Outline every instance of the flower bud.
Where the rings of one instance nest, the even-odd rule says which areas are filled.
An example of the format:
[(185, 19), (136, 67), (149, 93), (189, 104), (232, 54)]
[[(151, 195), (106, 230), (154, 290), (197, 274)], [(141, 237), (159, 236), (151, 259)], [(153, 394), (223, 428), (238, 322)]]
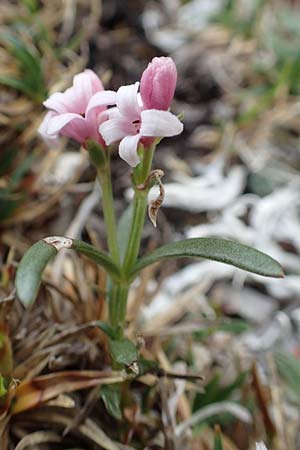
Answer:
[(143, 73), (140, 86), (140, 92), (144, 107), (147, 109), (168, 110), (171, 102), (174, 96), (177, 78), (177, 72), (175, 64), (170, 57), (154, 57)]

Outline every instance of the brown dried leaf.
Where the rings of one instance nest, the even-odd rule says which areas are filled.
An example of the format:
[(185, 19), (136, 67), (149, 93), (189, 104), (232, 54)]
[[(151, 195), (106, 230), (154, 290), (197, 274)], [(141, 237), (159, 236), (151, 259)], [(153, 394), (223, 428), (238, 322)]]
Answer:
[(1, 436), (0, 445), (0, 450), (7, 450), (8, 446), (8, 424), (10, 420), (10, 416), (9, 418), (8, 416), (4, 418), (0, 418), (0, 438)]
[(276, 434), (276, 430), (275, 425), (273, 419), (270, 415), (269, 410), (269, 402), (265, 391), (260, 380), (259, 374), (257, 369), (257, 365), (253, 362), (252, 371), (252, 382), (253, 388), (256, 398), (262, 417), (263, 422), (267, 432), (269, 435), (273, 436)]
[(41, 376), (32, 380), (21, 382), (15, 389), (14, 401), (11, 410), (12, 414), (16, 414), (41, 405), (63, 393), (84, 389), (98, 385), (105, 384), (110, 384), (124, 381), (125, 375), (121, 372), (89, 371), (67, 371), (58, 373)]
[(60, 435), (54, 432), (48, 431), (38, 431), (33, 433), (32, 433), (25, 436), (18, 444), (15, 449), (16, 450), (22, 450), (30, 446), (34, 446), (38, 444), (45, 443), (57, 443), (61, 442), (62, 439)]
[(5, 326), (1, 325), (0, 326), (0, 374), (4, 377), (8, 377), (12, 375), (13, 365), (13, 359), (11, 343)]
[(150, 176), (150, 180), (155, 179), (159, 187), (159, 193), (156, 199), (150, 201), (148, 208), (148, 214), (151, 221), (155, 228), (157, 225), (157, 215), (160, 208), (164, 200), (165, 196), (165, 190), (162, 182), (161, 181), (161, 177), (164, 176), (164, 172), (161, 170), (155, 170), (151, 172)]

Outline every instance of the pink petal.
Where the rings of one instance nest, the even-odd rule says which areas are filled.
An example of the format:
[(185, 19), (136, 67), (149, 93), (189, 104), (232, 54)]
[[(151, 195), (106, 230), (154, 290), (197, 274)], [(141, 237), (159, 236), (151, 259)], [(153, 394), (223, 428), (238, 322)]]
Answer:
[(101, 91), (103, 92), (98, 92), (92, 96), (87, 106), (85, 117), (90, 133), (90, 137), (98, 140), (100, 136), (99, 133), (99, 125), (103, 122), (108, 118), (107, 109), (107, 105), (111, 105), (115, 103), (116, 99), (116, 93), (112, 91)]
[(78, 88), (84, 92), (85, 92), (85, 94), (89, 96), (89, 98), (97, 92), (99, 91), (103, 91), (104, 89), (103, 85), (101, 81), (94, 71), (90, 70), (91, 69), (87, 69), (82, 72), (74, 76), (73, 81), (73, 85), (76, 89)]
[(84, 114), (86, 110), (89, 101), (96, 92), (103, 91), (103, 86), (100, 80), (94, 72), (90, 70), (85, 70), (85, 71), (74, 76), (73, 81), (73, 86), (65, 90), (65, 92), (58, 92), (53, 94), (43, 103), (46, 108), (53, 110), (61, 114), (66, 113), (73, 113)]
[(56, 135), (59, 133), (63, 135), (72, 138), (82, 144), (89, 134), (87, 125), (85, 119), (81, 116), (77, 114), (71, 113), (67, 113), (65, 114), (57, 115), (49, 120), (48, 133), (51, 135)]
[(71, 113), (84, 114), (86, 106), (85, 101), (81, 94), (72, 86), (62, 93), (58, 92), (53, 94), (43, 103), (45, 107), (61, 114), (67, 113)]
[(105, 90), (107, 91), (98, 92), (93, 95), (90, 100), (87, 106), (86, 113), (87, 115), (92, 109), (100, 107), (102, 108), (106, 106), (113, 105), (116, 103), (116, 99), (117, 95), (115, 91)]
[(87, 69), (87, 70), (74, 76), (73, 81), (73, 89), (78, 103), (79, 101), (81, 109), (80, 112), (81, 113), (85, 112), (86, 109), (90, 100), (95, 93), (100, 92), (104, 90), (102, 83), (96, 74), (91, 70)]
[(106, 143), (106, 145), (110, 145), (112, 143), (120, 140), (129, 135), (135, 135), (136, 131), (133, 125), (127, 119), (120, 117), (116, 118), (110, 119), (102, 123), (99, 128), (99, 131)]
[(141, 135), (147, 137), (167, 137), (174, 136), (180, 134), (183, 130), (183, 125), (175, 115), (167, 111), (156, 110), (152, 109), (153, 110), (146, 110), (141, 113), (141, 117), (142, 119), (140, 131)]
[(177, 79), (177, 72), (175, 64), (170, 57), (154, 57), (142, 75), (140, 90), (141, 95), (145, 109), (149, 109), (168, 110), (169, 107), (174, 95)]
[(113, 107), (106, 110), (109, 118), (110, 119), (120, 118), (124, 118), (121, 114), (117, 107)]
[(139, 82), (137, 82), (134, 84), (120, 87), (117, 92), (117, 99), (116, 104), (121, 114), (125, 117), (132, 121), (139, 119), (140, 115), (141, 109), (138, 103), (137, 92), (138, 92)]
[(124, 137), (120, 143), (119, 148), (119, 153), (120, 157), (128, 163), (131, 167), (135, 167), (139, 164), (140, 160), (138, 155), (137, 153), (138, 143), (142, 135), (138, 134), (137, 135)]
[(38, 132), (41, 136), (49, 148), (53, 148), (57, 147), (59, 142), (58, 135), (58, 134), (51, 135), (48, 130), (50, 121), (55, 115), (56, 117), (56, 113), (52, 111), (49, 111), (45, 116), (38, 129)]
[(68, 110), (66, 103), (65, 105), (65, 98), (64, 93), (59, 92), (55, 92), (57, 93), (52, 94), (47, 100), (43, 102), (43, 104), (46, 108), (54, 111), (61, 114), (69, 111)]

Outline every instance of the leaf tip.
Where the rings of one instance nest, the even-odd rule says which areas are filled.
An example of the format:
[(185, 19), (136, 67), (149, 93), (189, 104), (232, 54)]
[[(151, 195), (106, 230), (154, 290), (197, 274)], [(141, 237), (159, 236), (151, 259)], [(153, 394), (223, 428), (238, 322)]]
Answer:
[(282, 268), (281, 269), (277, 277), (278, 278), (282, 278), (280, 279), (285, 278), (285, 274)]
[(58, 236), (51, 236), (43, 239), (43, 242), (54, 247), (57, 252), (62, 249), (65, 248), (69, 249), (72, 248), (73, 244), (73, 240), (72, 239)]

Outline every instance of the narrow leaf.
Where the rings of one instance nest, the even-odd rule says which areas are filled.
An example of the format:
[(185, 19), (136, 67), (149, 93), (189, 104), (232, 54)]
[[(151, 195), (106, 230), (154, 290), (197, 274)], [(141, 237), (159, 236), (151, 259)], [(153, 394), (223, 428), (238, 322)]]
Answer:
[(217, 424), (215, 427), (214, 444), (214, 450), (223, 450), (222, 437), (220, 428)]
[(228, 264), (250, 272), (265, 276), (278, 278), (283, 277), (283, 270), (279, 263), (269, 256), (255, 249), (237, 242), (227, 240), (211, 238), (192, 238), (168, 244), (156, 250), (152, 253), (139, 260), (134, 267), (130, 276), (135, 277), (140, 270), (158, 261), (166, 259), (173, 259), (185, 257), (200, 258), (210, 259), (216, 261)]
[(54, 246), (48, 244), (41, 240), (36, 243), (26, 252), (18, 266), (15, 283), (16, 285), (16, 292), (21, 302), (26, 306), (32, 304), (36, 297), (41, 281), (42, 274), (49, 261), (58, 253)]
[(60, 249), (72, 249), (87, 256), (105, 269), (110, 274), (113, 279), (119, 278), (119, 269), (113, 263), (108, 255), (98, 250), (92, 246), (80, 240), (74, 240), (67, 238), (54, 236), (46, 238), (34, 244), (24, 255), (19, 265), (16, 276), (16, 286), (17, 294), (24, 306), (28, 306), (34, 302), (41, 282), (41, 278), (44, 270), (47, 265)]
[(149, 373), (158, 373), (159, 371), (159, 366), (157, 362), (152, 360), (148, 360), (143, 358), (139, 358), (138, 363), (139, 371), (139, 375), (143, 375)]
[(33, 153), (31, 153), (20, 162), (17, 167), (13, 173), (10, 177), (10, 187), (15, 189), (18, 185), (31, 169), (36, 158), (36, 155)]
[(5, 75), (0, 75), (0, 84), (4, 85), (11, 88), (19, 91), (27, 95), (31, 95), (32, 91), (32, 89), (24, 80), (20, 80), (14, 77)]
[(116, 384), (112, 385), (105, 385), (101, 387), (101, 392), (100, 390), (101, 397), (109, 414), (119, 420), (123, 419), (122, 418), (121, 401), (121, 394), (120, 385)]
[(1, 34), (1, 40), (8, 45), (9, 50), (15, 57), (19, 62), (26, 75), (27, 75), (33, 86), (35, 83), (39, 88), (42, 82), (42, 71), (39, 56), (31, 52), (17, 35)]
[(0, 221), (3, 221), (9, 218), (15, 211), (18, 208), (24, 197), (22, 193), (13, 193), (6, 189), (4, 190), (0, 189)]
[(281, 376), (286, 382), (288, 386), (295, 395), (299, 398), (300, 394), (300, 359), (291, 354), (280, 351), (276, 351), (274, 355), (275, 361), (279, 372)]
[(103, 267), (111, 276), (114, 279), (119, 279), (120, 275), (120, 272), (117, 266), (113, 262), (107, 254), (98, 250), (91, 245), (79, 240), (74, 239), (72, 245), (72, 249), (76, 250), (76, 251), (85, 255), (90, 259), (97, 263), (98, 265)]
[(109, 338), (114, 339), (115, 337), (115, 332), (113, 328), (106, 322), (102, 321), (97, 321), (97, 325)]
[(0, 373), (0, 399), (6, 395), (7, 391), (6, 383), (4, 378)]
[(113, 360), (119, 364), (126, 366), (129, 366), (136, 361), (137, 361), (138, 357), (137, 350), (134, 344), (128, 339), (124, 339), (120, 340), (109, 340), (110, 353)]

